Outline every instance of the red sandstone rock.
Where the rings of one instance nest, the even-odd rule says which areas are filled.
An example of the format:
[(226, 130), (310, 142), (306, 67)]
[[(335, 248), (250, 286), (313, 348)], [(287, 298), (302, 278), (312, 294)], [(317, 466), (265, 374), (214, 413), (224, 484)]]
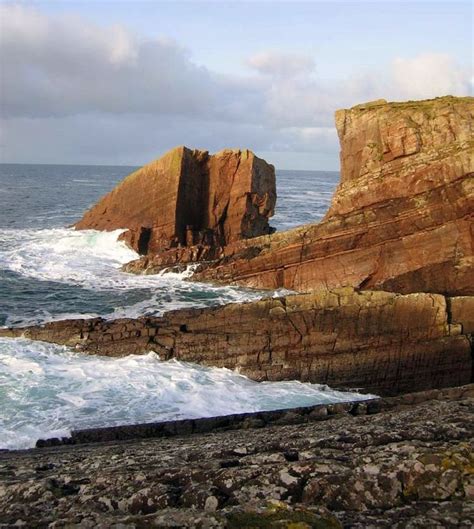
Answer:
[(225, 150), (210, 156), (207, 151), (191, 150), (184, 147), (179, 147), (170, 151), (161, 158), (143, 167), (123, 180), (114, 190), (104, 197), (75, 225), (76, 229), (93, 229), (104, 230), (127, 229), (122, 238), (141, 254), (153, 254), (159, 256), (160, 252), (172, 249), (175, 261), (190, 261), (211, 255), (215, 257), (223, 246), (241, 239), (270, 233), (268, 219), (273, 213), (276, 197), (274, 168), (247, 150)]
[[(325, 219), (319, 224), (308, 225), (282, 233), (232, 244), (226, 248), (224, 258), (212, 264), (196, 275), (196, 279), (237, 283), (254, 287), (275, 288), (284, 287), (300, 291), (306, 291), (347, 286), (403, 292), (434, 292), (456, 295), (474, 294), (473, 224), (474, 200), (474, 97), (457, 98), (449, 96), (432, 100), (402, 103), (387, 103), (383, 100), (336, 112), (336, 124), (341, 143), (341, 181)], [(128, 271), (155, 271), (158, 267), (150, 260), (130, 264)]]
[(359, 292), (347, 288), (334, 291), (294, 295), (281, 298), (214, 308), (181, 310), (169, 313), (160, 318), (125, 319), (110, 321), (99, 319), (55, 322), (26, 329), (0, 329), (0, 336), (19, 336), (67, 345), (91, 354), (118, 356), (155, 351), (164, 359), (171, 358), (213, 366), (235, 369), (255, 380), (297, 380), (328, 384), (333, 387), (358, 387), (381, 395), (464, 384), (471, 382), (472, 365), (471, 348), (469, 337), (472, 321), (466, 309), (473, 306), (473, 298), (446, 298), (440, 295), (424, 294), (401, 295), (385, 292)]
[[(236, 369), (257, 380), (297, 379), (345, 387), (360, 387), (379, 393), (394, 393), (468, 383), (472, 377), (473, 300), (465, 294), (474, 294), (472, 218), (474, 207), (474, 141), (472, 135), (474, 99), (446, 97), (424, 102), (394, 103), (377, 102), (337, 113), (336, 120), (341, 142), (342, 179), (326, 218), (320, 224), (304, 226), (284, 233), (239, 240), (269, 229), (266, 221), (275, 197), (263, 187), (244, 184), (247, 208), (242, 215), (242, 194), (219, 188), (220, 175), (238, 174), (246, 164), (235, 160), (236, 153), (225, 151), (211, 161), (184, 149), (176, 158), (187, 170), (174, 170), (173, 154), (129, 177), (80, 221), (101, 229), (124, 227), (116, 223), (127, 211), (127, 193), (132, 192), (134, 217), (129, 227), (133, 244), (150, 255), (129, 265), (129, 270), (156, 270), (167, 264), (211, 257), (217, 247), (225, 256), (211, 264), (204, 263), (196, 278), (272, 288), (285, 287), (315, 293), (216, 308), (179, 311), (156, 318), (107, 321), (100, 319), (57, 322), (28, 329), (0, 330), (0, 336), (20, 336), (66, 344), (92, 354), (121, 355), (155, 350), (160, 356)], [(204, 167), (211, 183), (204, 193), (190, 183), (202, 181), (193, 175), (184, 191), (175, 187), (163, 201), (156, 188), (139, 187), (159, 174), (167, 174), (175, 184), (182, 174), (198, 174), (196, 167)], [(194, 196), (205, 198), (193, 212), (193, 229), (183, 232), (186, 207)], [(205, 246), (200, 230), (201, 206), (207, 203), (206, 225), (211, 231), (214, 245)], [(154, 203), (173, 204), (164, 217), (153, 217)], [(361, 293), (352, 289), (327, 291), (343, 284), (373, 290)], [(145, 249), (141, 247), (142, 227), (151, 233)], [(394, 294), (376, 289), (406, 293), (420, 291), (448, 294)], [(263, 183), (272, 177), (262, 160)], [(157, 200), (146, 200), (140, 209), (146, 188)], [(245, 170), (254, 182), (260, 169)], [(148, 214), (160, 223), (144, 222)], [(228, 202), (227, 213), (218, 204)]]

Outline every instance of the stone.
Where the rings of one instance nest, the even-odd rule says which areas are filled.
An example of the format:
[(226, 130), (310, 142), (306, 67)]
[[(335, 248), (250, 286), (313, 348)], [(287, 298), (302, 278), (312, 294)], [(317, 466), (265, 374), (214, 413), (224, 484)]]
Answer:
[(218, 507), (218, 499), (214, 496), (210, 496), (205, 500), (204, 510), (209, 511), (216, 511)]
[[(0, 453), (0, 526), (11, 527), (19, 520), (24, 520), (27, 527), (141, 528), (145, 527), (220, 528), (290, 527), (403, 529), (407, 527), (471, 527), (474, 523), (474, 503), (471, 499), (473, 459), (474, 399), (465, 396), (467, 388), (446, 393), (442, 400), (430, 400), (427, 393), (414, 395), (411, 404), (390, 406), (375, 414), (361, 417), (345, 414), (330, 417), (326, 422), (315, 421), (279, 426), (273, 422), (262, 428), (251, 429), (215, 430), (178, 436), (120, 441), (95, 439), (90, 443)], [(220, 469), (219, 462), (244, 446), (247, 451), (240, 456), (238, 465)], [(290, 449), (304, 456), (290, 461), (283, 455)], [(78, 487), (72, 494), (62, 497), (65, 485)], [(36, 469), (43, 468), (39, 480)]]
[(450, 298), (449, 307), (448, 307), (452, 325), (459, 325), (461, 332), (465, 334), (474, 333), (474, 297), (470, 296), (465, 296), (459, 297)]
[(269, 217), (273, 215), (276, 198), (275, 177), (274, 167), (247, 150), (223, 150), (211, 156), (207, 151), (191, 150), (185, 147), (177, 147), (128, 176), (86, 213), (75, 225), (75, 229), (92, 229), (109, 231), (120, 229), (126, 230), (120, 237), (141, 255), (152, 255), (163, 263), (171, 264), (188, 262), (216, 256), (222, 252), (222, 247), (236, 241), (270, 233)]
[[(345, 288), (341, 289), (263, 299), (255, 302), (210, 308), (177, 310), (158, 317), (110, 320), (98, 318), (54, 322), (27, 328), (0, 329), (0, 336), (18, 336), (67, 345), (85, 353), (118, 356), (154, 351), (164, 360), (171, 359), (236, 370), (257, 381), (298, 380), (329, 385), (335, 388), (358, 388), (380, 395), (386, 395), (466, 384), (472, 380), (472, 352), (469, 332), (451, 333), (453, 321), (466, 325), (471, 321), (468, 310), (472, 305), (471, 297), (448, 298), (439, 294), (401, 294)], [(326, 407), (326, 414), (334, 413), (337, 407), (347, 413), (347, 405), (337, 404)], [(370, 413), (374, 410), (361, 405), (351, 411), (357, 414)], [(288, 423), (293, 420), (292, 414), (284, 413), (279, 421)], [(132, 337), (123, 332), (123, 328), (134, 328)], [(118, 339), (110, 340), (103, 338), (116, 334)]]
[[(257, 288), (285, 288), (303, 292), (349, 286), (356, 288), (402, 292), (433, 292), (454, 295), (474, 295), (474, 262), (472, 238), (472, 213), (474, 209), (474, 142), (472, 128), (474, 120), (474, 98), (449, 96), (431, 100), (396, 103), (378, 102), (336, 112), (336, 125), (341, 145), (341, 179), (328, 212), (322, 222), (299, 227), (288, 231), (232, 244), (225, 248), (224, 257), (202, 266), (193, 279), (234, 283)], [(132, 271), (141, 271), (137, 264)]]

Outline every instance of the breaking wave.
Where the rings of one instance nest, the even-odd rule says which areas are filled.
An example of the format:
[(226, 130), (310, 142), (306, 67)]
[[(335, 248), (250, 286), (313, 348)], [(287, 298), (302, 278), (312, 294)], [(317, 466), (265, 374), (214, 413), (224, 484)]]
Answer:
[[(23, 325), (71, 317), (91, 317), (102, 315), (109, 318), (122, 317), (136, 317), (144, 315), (159, 315), (167, 311), (189, 307), (201, 307), (232, 302), (240, 302), (258, 299), (267, 293), (229, 286), (217, 286), (184, 281), (191, 273), (190, 269), (179, 273), (165, 273), (154, 275), (132, 275), (119, 270), (123, 264), (137, 258), (137, 254), (117, 238), (122, 231), (102, 232), (91, 230), (77, 231), (66, 227), (40, 230), (0, 230), (0, 272), (14, 274), (9, 280), (24, 285), (30, 280), (33, 288), (54, 291), (55, 295), (50, 305), (44, 302), (47, 296), (40, 299), (33, 314), (27, 307), (31, 301), (31, 292), (26, 291), (24, 300), (16, 300), (16, 306), (21, 309), (21, 313), (11, 306), (5, 325)], [(18, 296), (21, 289), (19, 285), (11, 284), (12, 296)]]
[(121, 358), (112, 358), (81, 355), (65, 347), (22, 339), (0, 338), (0, 378), (2, 390), (0, 394), (0, 448), (16, 449), (33, 447), (39, 438), (69, 436), (70, 430), (124, 424), (204, 417), (246, 412), (279, 409), (324, 403), (366, 399), (367, 395), (336, 391), (321, 385), (292, 382), (258, 383), (227, 369), (203, 367), (174, 360), (162, 362), (155, 353)]

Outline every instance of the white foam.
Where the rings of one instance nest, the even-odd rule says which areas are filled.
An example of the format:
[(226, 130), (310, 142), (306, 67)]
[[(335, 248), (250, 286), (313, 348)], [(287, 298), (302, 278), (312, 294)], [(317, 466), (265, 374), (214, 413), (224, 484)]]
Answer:
[(143, 356), (130, 356), (117, 359), (80, 355), (64, 347), (21, 339), (0, 338), (0, 377), (2, 388), (0, 395), (0, 448), (26, 448), (34, 446), (36, 439), (69, 435), (72, 429), (212, 416), (253, 411), (277, 409), (330, 402), (364, 399), (367, 395), (331, 390), (325, 386), (295, 382), (257, 383), (227, 369), (207, 368), (177, 361), (161, 362), (153, 352)]
[(7, 316), (5, 323), (4, 328), (11, 327), (23, 327), (41, 324), (49, 322), (59, 321), (69, 319), (89, 319), (99, 317), (101, 314), (88, 312), (87, 313), (71, 312), (67, 312), (51, 314), (50, 312), (43, 310), (37, 310), (33, 316), (23, 315), (20, 316), (16, 314)]
[(137, 254), (126, 246), (123, 242), (117, 241), (117, 237), (123, 231), (101, 232), (93, 230), (78, 231), (65, 228), (38, 230), (0, 230), (0, 235), (2, 242), (2, 251), (0, 255), (0, 266), (31, 278), (75, 284), (88, 288), (101, 289), (124, 287), (133, 287), (135, 277), (119, 272), (120, 265), (137, 258)]
[[(0, 254), (0, 268), (11, 270), (27, 277), (48, 281), (78, 285), (93, 290), (130, 289), (154, 287), (167, 287), (172, 283), (181, 282), (192, 275), (194, 268), (193, 264), (179, 273), (164, 271), (155, 275), (134, 275), (120, 271), (122, 265), (139, 257), (137, 253), (127, 247), (125, 243), (117, 238), (124, 230), (105, 232), (93, 230), (84, 230), (78, 231), (67, 228), (38, 230), (0, 230), (1, 249)], [(216, 289), (225, 290), (225, 286)], [(205, 285), (206, 291), (210, 285)]]
[[(109, 318), (122, 317), (135, 317), (147, 314), (159, 315), (167, 311), (186, 307), (254, 300), (262, 297), (265, 293), (229, 286), (216, 286), (183, 281), (192, 275), (194, 269), (192, 265), (180, 273), (164, 272), (154, 275), (134, 275), (123, 272), (119, 269), (125, 263), (138, 258), (138, 254), (116, 239), (122, 231), (102, 232), (91, 230), (78, 231), (66, 228), (39, 230), (0, 230), (0, 268), (10, 270), (28, 278), (77, 286), (92, 291), (117, 293), (117, 306), (115, 311), (104, 315)], [(147, 299), (132, 303), (118, 293), (134, 290), (141, 290)], [(58, 315), (49, 315), (45, 313), (43, 318), (39, 313), (35, 315), (35, 323), (59, 319)], [(77, 314), (73, 306), (58, 307), (58, 311), (64, 314)], [(95, 316), (95, 313), (89, 312), (86, 317)], [(21, 324), (33, 323), (26, 320)]]

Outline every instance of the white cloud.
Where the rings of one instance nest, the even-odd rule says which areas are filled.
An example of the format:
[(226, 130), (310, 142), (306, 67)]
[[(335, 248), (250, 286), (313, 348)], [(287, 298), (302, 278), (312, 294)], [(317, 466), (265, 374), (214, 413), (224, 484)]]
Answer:
[[(141, 40), (119, 26), (100, 27), (75, 17), (47, 17), (34, 10), (17, 5), (2, 5), (0, 9), (1, 28), (0, 37), (0, 78), (2, 114), (10, 117), (57, 116), (72, 115), (83, 112), (146, 113), (205, 116), (206, 115), (226, 115), (229, 96), (236, 95), (231, 84), (192, 62), (187, 51), (172, 40), (161, 38)], [(245, 97), (245, 91), (241, 91), (240, 97)]]
[(470, 72), (462, 68), (449, 54), (433, 53), (425, 53), (412, 58), (396, 58), (393, 63), (393, 78), (400, 97), (415, 98), (426, 98), (449, 94), (454, 95), (465, 95), (469, 93), (469, 84)]
[(273, 50), (258, 53), (248, 58), (247, 64), (261, 74), (284, 78), (295, 77), (314, 72), (315, 68), (315, 63), (313, 58), (304, 54), (286, 53)]
[(333, 114), (336, 109), (379, 98), (396, 100), (432, 97), (447, 94), (465, 94), (472, 90), (471, 73), (460, 68), (449, 55), (428, 53), (410, 58), (397, 58), (380, 71), (350, 72), (342, 79), (324, 79), (318, 75), (313, 58), (308, 55), (271, 50), (263, 51), (248, 58), (251, 74), (222, 75), (196, 63), (188, 51), (174, 41), (166, 38), (141, 38), (120, 26), (101, 27), (78, 17), (66, 16), (50, 17), (30, 7), (0, 4), (0, 102), (3, 119), (1, 143), (3, 161), (143, 163), (176, 144), (215, 150), (225, 147), (248, 147), (260, 152), (313, 152), (327, 160), (332, 156), (336, 167), (338, 158), (338, 143), (334, 128)]

